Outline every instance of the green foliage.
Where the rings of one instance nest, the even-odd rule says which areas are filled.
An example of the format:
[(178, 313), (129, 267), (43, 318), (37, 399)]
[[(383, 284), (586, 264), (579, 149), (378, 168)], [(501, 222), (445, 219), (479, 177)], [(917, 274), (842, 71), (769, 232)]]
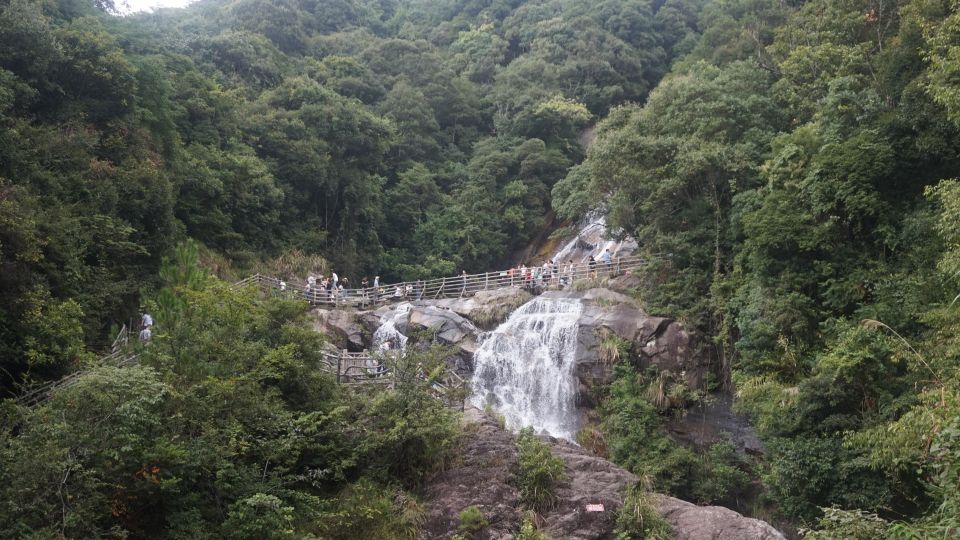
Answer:
[(524, 428), (517, 436), (518, 457), (519, 469), (517, 479), (521, 500), (525, 506), (537, 512), (541, 512), (552, 508), (557, 502), (555, 491), (557, 484), (566, 479), (563, 460), (552, 455), (549, 446), (534, 434), (532, 428)]
[[(197, 269), (197, 248), (186, 243), (162, 271), (168, 286), (159, 293), (172, 299), (168, 305), (158, 301), (154, 336), (140, 354), (140, 366), (104, 367), (81, 373), (74, 384), (58, 389), (49, 404), (5, 414), (0, 440), (0, 494), (13, 510), (0, 512), (0, 526), (18, 536), (33, 531), (79, 537), (113, 535), (259, 538), (364, 537), (413, 538), (424, 516), (419, 504), (399, 486), (419, 487), (425, 477), (442, 467), (460, 435), (457, 416), (431, 395), (430, 384), (414, 376), (398, 378), (398, 388), (371, 395), (339, 388), (318, 367), (322, 336), (307, 327), (305, 304), (277, 299), (259, 300), (252, 289), (235, 291)], [(406, 357), (400, 367), (412, 373), (416, 364), (434, 371), (444, 358), (429, 352)]]
[(240, 539), (251, 539), (260, 538), (274, 540), (296, 538), (292, 525), (294, 507), (284, 506), (280, 499), (272, 495), (258, 493), (232, 504), (223, 526), (226, 537)]
[(617, 515), (615, 532), (617, 540), (668, 540), (673, 537), (672, 528), (656, 510), (654, 495), (643, 491), (638, 487), (632, 487), (625, 498), (624, 503)]
[(367, 479), (360, 479), (340, 492), (337, 498), (326, 501), (325, 510), (319, 515), (319, 529), (321, 537), (342, 538), (415, 538), (425, 516), (421, 505), (407, 493), (393, 488), (382, 487)]
[(607, 364), (615, 364), (630, 358), (630, 351), (632, 343), (618, 336), (607, 329), (599, 331), (600, 342), (599, 345), (599, 354), (602, 361)]
[(478, 532), (490, 524), (480, 509), (475, 506), (469, 506), (459, 514), (460, 522), (458, 529), (460, 532), (469, 535), (473, 533)]
[(529, 511), (524, 514), (520, 530), (516, 537), (516, 540), (549, 540), (547, 536), (538, 530), (535, 521), (536, 515), (531, 511)]
[(803, 537), (806, 540), (838, 540), (842, 539), (859, 540), (868, 540), (887, 537), (889, 524), (878, 516), (858, 510), (849, 511), (834, 507), (822, 509), (824, 514), (817, 522), (814, 529), (806, 531)]
[(657, 376), (646, 379), (627, 365), (617, 368), (617, 378), (611, 385), (609, 394), (601, 406), (602, 418), (601, 427), (611, 460), (640, 476), (649, 478), (656, 489), (678, 497), (704, 504), (734, 500), (748, 485), (749, 477), (731, 444), (723, 442), (711, 446), (702, 453), (684, 447), (670, 438), (665, 431), (664, 409), (659, 409), (653, 402), (657, 396), (650, 391), (657, 389), (662, 378)]

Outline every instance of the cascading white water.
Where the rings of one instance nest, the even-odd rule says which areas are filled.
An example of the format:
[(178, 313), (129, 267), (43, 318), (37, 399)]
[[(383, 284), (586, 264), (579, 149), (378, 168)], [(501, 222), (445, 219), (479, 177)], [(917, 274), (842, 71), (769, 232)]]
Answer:
[(404, 350), (408, 340), (408, 337), (398, 330), (397, 324), (406, 318), (412, 307), (412, 304), (405, 302), (397, 305), (391, 315), (383, 320), (382, 324), (378, 327), (373, 336), (373, 340), (374, 350), (381, 351), (389, 348), (391, 349)]
[(579, 318), (583, 308), (578, 300), (539, 297), (523, 305), (495, 330), (481, 336), (479, 347), (474, 355), (474, 370), (471, 403), (480, 408), (489, 405), (505, 417), (508, 428), (515, 430), (530, 425), (538, 432), (545, 431), (553, 436), (573, 441), (575, 436), (577, 419), (575, 408), (577, 384), (574, 372)]
[(632, 253), (637, 247), (636, 241), (630, 237), (626, 237), (621, 240), (609, 239), (606, 234), (606, 224), (604, 216), (597, 211), (587, 216), (580, 227), (576, 236), (570, 240), (553, 255), (552, 260), (559, 264), (563, 264), (572, 261), (576, 263), (585, 263), (592, 254), (596, 259), (608, 248), (613, 254)]

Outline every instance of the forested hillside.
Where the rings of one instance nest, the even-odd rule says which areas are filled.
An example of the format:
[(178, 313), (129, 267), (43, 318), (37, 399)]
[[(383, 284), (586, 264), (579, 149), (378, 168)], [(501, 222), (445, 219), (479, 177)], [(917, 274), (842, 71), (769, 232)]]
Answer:
[(293, 249), (324, 256), (338, 272), (359, 282), (360, 272), (413, 279), (486, 268), (526, 242), (551, 220), (551, 187), (584, 155), (576, 140), (577, 132), (621, 102), (643, 100), (676, 56), (692, 46), (698, 4), (679, 1), (656, 7), (640, 0), (519, 2), (242, 0), (201, 2), (190, 8), (116, 19), (84, 0), (11, 0), (0, 3), (0, 265), (0, 358), (4, 358), (0, 388), (8, 388), (28, 371), (35, 379), (55, 376), (79, 364), (85, 343), (102, 343), (109, 325), (135, 315), (141, 290), (153, 288), (161, 259), (179, 239), (191, 237), (241, 269)]
[[(615, 460), (666, 489), (717, 502), (756, 475), (757, 510), (767, 517), (817, 529), (810, 538), (952, 538), (960, 522), (960, 179), (960, 10), (946, 0), (205, 0), (187, 8), (118, 18), (110, 0), (0, 0), (0, 398), (81, 368), (110, 340), (110, 328), (149, 304), (163, 330), (135, 368), (100, 370), (33, 410), (0, 401), (0, 533), (15, 537), (393, 538), (414, 536), (420, 515), (415, 495), (426, 477), (444, 466), (460, 435), (456, 416), (430, 398), (430, 385), (411, 380), (407, 391), (370, 396), (340, 388), (311, 368), (322, 337), (305, 329), (304, 305), (230, 290), (198, 267), (201, 258), (231, 277), (297, 251), (357, 281), (362, 274), (411, 279), (488, 269), (548, 228), (600, 209), (614, 233), (634, 235), (650, 260), (635, 294), (651, 314), (673, 317), (703, 332), (720, 368), (717, 382), (756, 423), (767, 453), (743, 471), (727, 465), (728, 454), (701, 455), (678, 464), (667, 437), (650, 435), (665, 417), (641, 396), (651, 381), (627, 368), (602, 403), (604, 435)], [(443, 351), (429, 350), (409, 359), (411, 366), (442, 364)], [(596, 123), (597, 138), (586, 151), (578, 136)]]
[[(636, 235), (647, 254), (669, 254), (646, 267), (638, 294), (653, 313), (680, 317), (711, 335), (727, 386), (735, 390), (740, 408), (752, 414), (769, 450), (763, 475), (770, 497), (787, 516), (810, 523), (827, 507), (862, 510), (895, 521), (927, 513), (921, 524), (893, 528), (902, 537), (949, 537), (958, 525), (960, 473), (960, 339), (960, 265), (960, 184), (951, 179), (960, 167), (960, 116), (957, 111), (958, 14), (954, 3), (921, 0), (895, 3), (872, 1), (817, 1), (797, 3), (742, 1), (708, 3), (699, 20), (700, 40), (643, 103), (615, 108), (603, 121), (585, 160), (554, 188), (554, 204), (561, 216), (578, 216), (601, 200), (610, 225)], [(874, 538), (884, 536), (885, 525), (874, 516), (830, 512), (824, 525), (837, 526), (831, 538)]]

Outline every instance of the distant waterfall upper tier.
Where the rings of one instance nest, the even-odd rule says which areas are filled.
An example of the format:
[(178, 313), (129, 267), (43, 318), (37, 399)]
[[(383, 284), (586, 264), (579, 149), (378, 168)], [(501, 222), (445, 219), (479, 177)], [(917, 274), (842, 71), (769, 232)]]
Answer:
[(522, 306), (494, 331), (483, 335), (474, 357), (474, 371), (471, 402), (478, 407), (489, 405), (505, 417), (507, 426), (513, 430), (532, 425), (536, 431), (545, 431), (556, 437), (573, 440), (577, 429), (577, 416), (575, 408), (577, 384), (574, 372), (577, 345), (578, 323), (582, 310), (579, 300), (536, 298)]
[(587, 261), (590, 256), (599, 257), (605, 249), (609, 249), (613, 255), (627, 256), (635, 252), (638, 246), (636, 240), (629, 236), (618, 239), (613, 238), (607, 235), (606, 220), (600, 212), (593, 212), (579, 224), (576, 235), (569, 239), (551, 258), (557, 263), (561, 264), (569, 262), (582, 263)]

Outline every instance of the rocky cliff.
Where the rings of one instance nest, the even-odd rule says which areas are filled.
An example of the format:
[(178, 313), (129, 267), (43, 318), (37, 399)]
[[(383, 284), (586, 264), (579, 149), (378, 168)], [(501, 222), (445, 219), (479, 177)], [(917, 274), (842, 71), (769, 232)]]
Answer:
[[(451, 539), (458, 531), (460, 511), (475, 505), (490, 523), (473, 538), (482, 539), (512, 539), (519, 530), (523, 513), (516, 485), (517, 453), (513, 436), (499, 427), (491, 417), (472, 408), (465, 416), (467, 436), (455, 465), (429, 482), (425, 503), (428, 517), (420, 534), (420, 539)], [(626, 491), (638, 481), (635, 476), (605, 460), (591, 455), (577, 445), (547, 438), (551, 444), (553, 453), (563, 459), (568, 478), (557, 489), (560, 502), (556, 508), (542, 515), (541, 529), (552, 538), (581, 540), (613, 538), (616, 516)], [(768, 524), (720, 507), (700, 507), (668, 496), (657, 496), (658, 510), (672, 527), (678, 540), (766, 540), (783, 539), (782, 535)], [(587, 504), (604, 506), (602, 512), (587, 512)]]

